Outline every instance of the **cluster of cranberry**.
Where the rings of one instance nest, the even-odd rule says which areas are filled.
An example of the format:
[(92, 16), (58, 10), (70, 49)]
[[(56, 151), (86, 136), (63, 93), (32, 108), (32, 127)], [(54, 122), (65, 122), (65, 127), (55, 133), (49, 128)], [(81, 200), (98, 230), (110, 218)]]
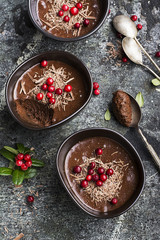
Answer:
[[(106, 181), (108, 176), (112, 176), (114, 172), (113, 169), (110, 168), (105, 171), (106, 170), (102, 167), (100, 167), (97, 169), (97, 173), (95, 172), (96, 164), (95, 162), (91, 162), (89, 166), (88, 173), (84, 181), (83, 179), (80, 184), (82, 188), (87, 188), (88, 186), (88, 182), (92, 181), (96, 183), (96, 186), (100, 187), (104, 184), (102, 183)], [(82, 169), (80, 166), (76, 166), (73, 168), (73, 172), (78, 174), (79, 173), (83, 170)], [(103, 150), (101, 148), (97, 148), (95, 151), (96, 155), (99, 156), (103, 154)], [(111, 201), (112, 204), (116, 204), (117, 203), (117, 199), (115, 198), (114, 197)]]
[(21, 169), (21, 170), (25, 171), (29, 168), (27, 167), (30, 167), (32, 166), (32, 162), (31, 157), (29, 154), (25, 154), (25, 155), (22, 153), (18, 153), (15, 158), (16, 162), (16, 165), (22, 168)]
[[(46, 95), (49, 100), (50, 105), (51, 104), (55, 104), (56, 101), (54, 97), (53, 99), (53, 92), (58, 95), (62, 95), (63, 91), (61, 88), (57, 88), (56, 91), (54, 86), (53, 85), (54, 81), (50, 76), (46, 81), (46, 83), (42, 85), (41, 89), (44, 91), (47, 91), (47, 94)], [(65, 92), (71, 92), (72, 90), (72, 86), (67, 84), (64, 89)], [(44, 96), (43, 93), (38, 93), (36, 96), (37, 100), (42, 100)], [(42, 67), (46, 67), (48, 63), (46, 62), (48, 61), (44, 60), (41, 63), (41, 65)]]
[(94, 92), (95, 95), (99, 95), (100, 94), (99, 85), (97, 82), (93, 82), (93, 86)]
[[(80, 9), (82, 9), (83, 6), (81, 2), (78, 2), (75, 7), (71, 7), (69, 10), (69, 6), (64, 4), (65, 5), (62, 5), (61, 9), (58, 13), (58, 16), (62, 17), (64, 14), (64, 12), (70, 11), (70, 14), (74, 16), (78, 14)], [(64, 16), (63, 20), (64, 22), (68, 22), (70, 21), (70, 17), (67, 15), (65, 16)], [(83, 24), (84, 26), (88, 26), (89, 25), (89, 21), (88, 19), (84, 19)], [(79, 24), (78, 22), (74, 24), (74, 27), (77, 29), (81, 28), (80, 27), (80, 22)]]

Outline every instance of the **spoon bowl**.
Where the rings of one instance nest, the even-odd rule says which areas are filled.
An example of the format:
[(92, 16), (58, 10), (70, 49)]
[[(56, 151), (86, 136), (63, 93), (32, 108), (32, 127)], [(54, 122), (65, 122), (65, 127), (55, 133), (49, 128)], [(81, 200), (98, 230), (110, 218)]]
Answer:
[(137, 102), (132, 96), (127, 93), (130, 98), (131, 102), (132, 114), (132, 121), (129, 127), (137, 127), (141, 119), (142, 115), (141, 110)]

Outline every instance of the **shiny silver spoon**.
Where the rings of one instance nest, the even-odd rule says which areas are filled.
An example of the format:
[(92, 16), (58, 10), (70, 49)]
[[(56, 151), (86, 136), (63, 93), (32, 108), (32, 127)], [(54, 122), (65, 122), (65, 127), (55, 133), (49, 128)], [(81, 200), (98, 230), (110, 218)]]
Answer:
[(139, 64), (144, 67), (148, 69), (148, 70), (153, 73), (152, 74), (156, 76), (156, 78), (160, 80), (160, 77), (151, 69), (146, 65), (143, 64), (141, 49), (140, 48), (136, 41), (132, 38), (128, 37), (125, 37), (122, 41), (122, 46), (125, 53), (131, 61), (135, 62), (133, 63)]
[(120, 33), (127, 37), (134, 38), (135, 40), (142, 50), (154, 65), (160, 72), (160, 68), (158, 66), (146, 51), (140, 43), (136, 37), (138, 33), (135, 23), (127, 16), (123, 15), (119, 15), (119, 16), (114, 17), (113, 22), (114, 28)]

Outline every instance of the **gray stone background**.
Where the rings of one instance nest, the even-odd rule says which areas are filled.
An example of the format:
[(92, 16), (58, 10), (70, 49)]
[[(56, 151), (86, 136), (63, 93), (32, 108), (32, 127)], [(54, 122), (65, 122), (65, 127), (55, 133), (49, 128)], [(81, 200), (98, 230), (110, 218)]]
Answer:
[[(159, 175), (150, 155), (144, 145), (135, 129), (130, 129), (123, 127), (112, 117), (109, 122), (104, 120), (104, 114), (110, 103), (112, 96), (112, 92), (120, 88), (135, 96), (141, 90), (145, 102), (142, 111), (143, 117), (140, 125), (145, 135), (160, 156), (160, 149), (159, 145), (160, 135), (160, 109), (159, 105), (160, 93), (150, 82), (154, 78), (151, 74), (141, 67), (130, 62), (119, 67), (115, 63), (113, 59), (107, 61), (107, 42), (112, 42), (116, 45), (116, 36), (111, 24), (112, 19), (117, 12), (130, 15), (135, 14), (138, 16), (138, 22), (142, 23), (143, 28), (139, 33), (138, 39), (160, 66), (160, 61), (154, 57), (156, 51), (160, 50), (160, 0), (118, 0), (112, 1), (110, 6), (111, 12), (101, 29), (93, 35), (87, 39), (79, 42), (71, 43), (59, 43), (45, 37), (35, 29), (30, 20), (27, 11), (27, 1), (23, 0), (0, 0), (0, 8), (1, 12), (0, 21), (0, 48), (1, 52), (0, 57), (1, 62), (0, 67), (0, 77), (1, 81), (0, 88), (0, 148), (4, 145), (13, 146), (17, 142), (21, 142), (28, 146), (32, 146), (36, 149), (38, 157), (44, 160), (46, 164), (44, 168), (40, 170), (37, 177), (29, 181), (24, 182), (23, 187), (19, 188), (15, 188), (11, 182), (10, 177), (0, 177), (1, 184), (0, 189), (0, 239), (5, 240), (14, 239), (20, 232), (24, 233), (23, 240), (59, 240), (63, 239), (72, 240), (78, 239), (107, 240), (156, 240), (160, 239), (160, 226)], [(107, 220), (96, 219), (89, 216), (77, 207), (70, 198), (62, 187), (57, 175), (55, 161), (57, 149), (63, 140), (69, 135), (80, 129), (88, 127), (104, 127), (116, 130), (125, 136), (135, 147), (139, 153), (144, 163), (146, 174), (146, 181), (145, 188), (139, 200), (134, 207), (125, 214), (113, 219)], [(97, 98), (93, 96), (90, 102), (84, 110), (77, 116), (69, 122), (57, 128), (46, 131), (30, 131), (22, 127), (15, 122), (8, 111), (5, 101), (5, 84), (10, 73), (21, 63), (28, 58), (46, 50), (58, 49), (71, 52), (80, 58), (88, 67), (92, 75), (93, 81), (99, 81), (101, 93)], [(26, 205), (26, 196), (31, 192), (38, 194), (32, 207)], [(7, 164), (7, 161), (1, 158), (0, 166)], [(145, 62), (154, 68), (145, 57)]]

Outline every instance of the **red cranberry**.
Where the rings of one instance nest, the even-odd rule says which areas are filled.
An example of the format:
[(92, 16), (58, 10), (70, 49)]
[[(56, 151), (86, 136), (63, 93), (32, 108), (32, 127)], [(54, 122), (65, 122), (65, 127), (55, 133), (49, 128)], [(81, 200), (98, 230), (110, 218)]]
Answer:
[(48, 97), (46, 98), (52, 98), (53, 94), (51, 92), (47, 92), (46, 96)]
[(16, 156), (17, 160), (23, 160), (24, 156), (24, 154), (20, 153)]
[(131, 18), (132, 21), (136, 21), (137, 20), (137, 16), (136, 15), (132, 15)]
[(77, 15), (79, 11), (77, 7), (73, 7), (70, 9), (70, 13), (73, 15)]
[(142, 29), (142, 25), (140, 24), (138, 24), (137, 27), (138, 30), (141, 30)]
[(102, 174), (106, 171), (105, 170), (103, 167), (99, 167), (97, 171), (99, 175), (100, 174)]
[(37, 100), (42, 100), (43, 98), (43, 94), (42, 93), (38, 93), (36, 96)]
[(72, 90), (72, 86), (70, 85), (66, 85), (64, 89), (65, 92), (71, 92)]
[(118, 203), (116, 202), (118, 202), (116, 198), (113, 198), (111, 201), (111, 203), (114, 205)]
[(52, 85), (54, 81), (51, 77), (49, 77), (46, 82), (48, 86), (49, 85)]
[(74, 27), (77, 29), (81, 28), (80, 27), (80, 23), (75, 23)]
[(93, 82), (93, 89), (95, 90), (99, 88), (99, 84), (97, 82)]
[(80, 2), (76, 4), (76, 6), (78, 9), (82, 9), (83, 6), (81, 2)]
[(102, 155), (103, 154), (103, 150), (101, 148), (97, 148), (95, 151), (96, 155)]
[(21, 160), (17, 160), (16, 163), (17, 166), (21, 166), (23, 163)]
[(156, 52), (155, 56), (158, 57), (160, 57), (160, 51)]
[(87, 19), (85, 19), (83, 23), (84, 26), (88, 26), (89, 24), (89, 20)]
[(107, 176), (105, 174), (101, 174), (100, 176), (100, 180), (103, 182), (105, 182), (107, 180)]
[(113, 175), (113, 170), (112, 169), (108, 169), (106, 172), (107, 175), (109, 176)]
[(88, 172), (89, 175), (91, 175), (95, 172), (94, 171), (93, 169), (89, 169)]
[(127, 57), (123, 57), (122, 60), (123, 62), (127, 62), (128, 60), (128, 58)]
[(31, 167), (32, 165), (32, 161), (30, 160), (25, 163), (25, 164), (27, 167)]
[(110, 14), (111, 10), (109, 8), (108, 16)]
[(63, 12), (61, 9), (58, 13), (58, 16), (62, 17), (64, 13)]
[(47, 84), (43, 84), (41, 88), (41, 89), (45, 91), (45, 89), (46, 91), (48, 87)]
[(82, 169), (80, 166), (76, 166), (73, 168), (73, 172), (76, 173), (80, 173)]
[(69, 10), (69, 6), (64, 4), (62, 7), (63, 12), (64, 11), (68, 11)]
[(100, 93), (100, 91), (101, 90), (98, 89), (94, 90), (94, 94), (97, 95), (101, 94)]
[(94, 169), (96, 165), (95, 162), (91, 162), (89, 166), (90, 166), (91, 169)]
[(94, 174), (93, 176), (92, 174), (92, 180), (94, 181), (98, 181), (99, 179), (99, 175), (98, 174)]
[(53, 86), (48, 86), (48, 91), (50, 92), (54, 92), (55, 91), (55, 87)]
[(62, 93), (62, 89), (58, 88), (57, 88), (55, 92), (57, 95), (61, 95)]
[(66, 16), (62, 19), (66, 22), (69, 22), (70, 19), (69, 16)]
[(27, 164), (22, 163), (21, 168), (21, 170), (25, 171), (29, 168), (25, 165)]
[(55, 104), (56, 100), (55, 99), (51, 97), (50, 99), (49, 97), (49, 103), (51, 104)]
[(34, 197), (32, 196), (28, 196), (27, 199), (28, 202), (34, 202)]
[(30, 161), (31, 160), (31, 156), (29, 154), (25, 154), (24, 157), (25, 162), (26, 161)]
[(48, 63), (46, 60), (43, 60), (41, 63), (42, 68), (43, 67), (46, 67)]
[(91, 181), (92, 180), (92, 176), (91, 175), (87, 175), (86, 178), (87, 181)]
[(99, 179), (96, 183), (97, 186), (102, 186), (103, 184), (104, 183), (100, 180)]
[(82, 180), (81, 183), (81, 187), (86, 188), (88, 185), (88, 181), (84, 180)]

